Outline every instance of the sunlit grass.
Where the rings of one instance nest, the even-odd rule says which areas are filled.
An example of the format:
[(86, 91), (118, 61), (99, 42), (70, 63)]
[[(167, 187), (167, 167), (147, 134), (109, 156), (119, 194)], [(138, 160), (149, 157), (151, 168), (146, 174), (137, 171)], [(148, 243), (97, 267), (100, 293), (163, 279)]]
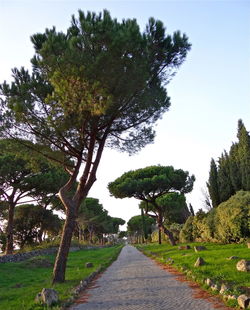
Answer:
[[(241, 259), (250, 260), (250, 250), (243, 244), (233, 244), (223, 245), (211, 243), (202, 243), (207, 249), (196, 253), (193, 248), (193, 246), (202, 244), (198, 243), (189, 244), (192, 249), (186, 250), (179, 250), (177, 246), (171, 246), (167, 244), (157, 245), (159, 244), (151, 244), (140, 246), (140, 247), (148, 256), (152, 252), (157, 254), (157, 259), (162, 262), (166, 262), (166, 258), (171, 258), (175, 261), (173, 265), (179, 269), (184, 268), (192, 271), (192, 275), (196, 278), (202, 280), (206, 278), (210, 278), (219, 283), (226, 283), (231, 284), (232, 287), (236, 289), (242, 287), (250, 287), (250, 277), (248, 272), (241, 272), (236, 269), (236, 263)], [(205, 266), (193, 267), (198, 257), (202, 257), (206, 262)], [(227, 260), (231, 256), (238, 256), (240, 259), (232, 260)]]
[[(67, 264), (66, 277), (66, 282), (52, 286), (51, 282), (53, 267), (31, 267), (28, 261), (25, 261), (17, 263), (0, 263), (0, 310), (20, 310), (43, 309), (47, 309), (42, 307), (34, 305), (35, 296), (44, 288), (54, 288), (59, 294), (60, 302), (62, 303), (72, 296), (72, 289), (77, 286), (81, 280), (89, 276), (94, 271), (101, 267), (105, 268), (109, 264), (111, 259), (116, 257), (122, 247), (109, 247), (107, 248), (103, 248), (79, 251), (70, 253)], [(53, 263), (55, 258), (55, 255), (42, 256)], [(85, 262), (93, 262), (93, 268), (85, 268)]]

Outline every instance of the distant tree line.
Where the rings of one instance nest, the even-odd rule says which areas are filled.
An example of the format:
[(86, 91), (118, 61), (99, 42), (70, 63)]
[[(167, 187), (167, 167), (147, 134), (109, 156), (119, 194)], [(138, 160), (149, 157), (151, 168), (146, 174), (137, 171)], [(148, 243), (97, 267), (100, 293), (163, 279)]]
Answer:
[[(53, 163), (37, 153), (26, 147), (27, 145), (33, 148), (35, 144), (24, 140), (16, 141), (9, 139), (2, 139), (0, 142), (0, 218), (1, 222), (0, 233), (0, 248), (7, 254), (12, 254), (15, 247), (22, 248), (28, 245), (38, 245), (45, 241), (50, 241), (56, 239), (61, 236), (64, 222), (65, 210), (58, 197), (58, 192), (61, 186), (66, 182), (68, 175), (60, 165)], [(104, 244), (105, 242), (112, 241), (113, 235), (119, 233), (119, 225), (126, 224), (123, 219), (111, 217), (108, 213), (102, 206), (96, 198), (87, 198), (81, 205), (79, 214), (74, 229), (74, 235), (80, 241)], [(46, 151), (51, 154), (56, 153), (47, 148)], [(39, 149), (45, 147), (37, 144), (35, 147)], [(61, 212), (61, 219), (55, 211), (56, 210)], [(57, 158), (61, 154), (57, 152)]]

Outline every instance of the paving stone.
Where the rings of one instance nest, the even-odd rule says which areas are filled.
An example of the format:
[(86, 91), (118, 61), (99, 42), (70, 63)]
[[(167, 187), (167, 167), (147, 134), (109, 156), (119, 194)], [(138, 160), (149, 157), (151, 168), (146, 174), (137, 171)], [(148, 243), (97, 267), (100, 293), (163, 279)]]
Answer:
[(81, 304), (75, 304), (69, 309), (74, 310), (177, 310), (216, 310), (211, 303), (203, 299), (192, 298), (193, 290), (184, 282), (177, 281), (174, 275), (162, 269), (153, 261), (144, 255), (135, 248), (127, 244), (122, 250), (118, 258), (102, 275), (95, 283), (93, 288), (87, 290), (87, 301)]

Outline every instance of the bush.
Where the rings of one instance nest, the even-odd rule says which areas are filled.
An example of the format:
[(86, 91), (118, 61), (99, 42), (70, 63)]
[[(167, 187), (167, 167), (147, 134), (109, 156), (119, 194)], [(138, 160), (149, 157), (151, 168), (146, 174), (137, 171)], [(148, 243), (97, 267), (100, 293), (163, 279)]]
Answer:
[(239, 191), (227, 201), (222, 203), (216, 208), (214, 208), (207, 213), (201, 210), (197, 212), (196, 216), (190, 216), (187, 220), (180, 232), (180, 241), (184, 243), (197, 241), (208, 242), (219, 242), (228, 243), (239, 242), (243, 239), (246, 239), (250, 237), (250, 192)]
[(250, 238), (250, 192), (239, 191), (227, 201), (222, 203), (217, 207), (215, 219), (216, 219), (216, 238), (221, 241), (225, 243), (238, 242), (243, 238)]
[(172, 223), (169, 228), (169, 229), (173, 234), (173, 236), (176, 242), (180, 242), (179, 241), (180, 232), (183, 226), (183, 224), (173, 223)]
[(211, 210), (206, 214), (204, 216), (201, 220), (197, 222), (196, 227), (197, 225), (197, 235), (199, 235), (195, 237), (194, 240), (199, 241), (211, 242), (216, 241), (215, 238), (215, 233), (216, 227), (215, 218), (216, 210), (215, 208)]
[(193, 224), (195, 218), (194, 216), (190, 216), (185, 223), (182, 229), (181, 229), (179, 237), (180, 241), (180, 242), (184, 243), (189, 242), (193, 242)]

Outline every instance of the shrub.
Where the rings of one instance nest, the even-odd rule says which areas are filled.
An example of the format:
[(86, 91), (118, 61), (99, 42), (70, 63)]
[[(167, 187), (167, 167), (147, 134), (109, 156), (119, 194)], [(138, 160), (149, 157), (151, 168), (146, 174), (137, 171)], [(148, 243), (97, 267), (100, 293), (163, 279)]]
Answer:
[(216, 208), (214, 208), (207, 213), (201, 210), (197, 212), (196, 216), (190, 216), (180, 232), (180, 241), (184, 242), (203, 241), (208, 242), (210, 241), (228, 243), (239, 242), (250, 237), (250, 192), (239, 191), (227, 201), (222, 203)]
[(216, 222), (216, 238), (220, 241), (225, 243), (238, 242), (243, 238), (250, 238), (250, 192), (243, 191), (239, 191), (227, 201), (222, 203), (217, 207), (216, 212), (215, 218)]
[[(199, 227), (198, 231), (200, 236), (201, 241), (202, 241), (208, 242), (215, 241), (216, 220), (215, 217), (216, 213), (216, 209), (214, 208), (207, 213), (199, 223), (199, 225), (197, 222), (198, 229)], [(196, 236), (196, 240), (198, 241), (198, 239)]]
[(169, 228), (170, 230), (173, 234), (174, 238), (176, 242), (179, 242), (179, 238), (181, 229), (183, 228), (183, 224), (176, 223), (172, 223)]
[(193, 230), (193, 224), (195, 217), (193, 216), (188, 217), (188, 218), (180, 232), (180, 234), (179, 236), (180, 242), (187, 243), (185, 242), (190, 242), (194, 241), (193, 238), (194, 231)]

